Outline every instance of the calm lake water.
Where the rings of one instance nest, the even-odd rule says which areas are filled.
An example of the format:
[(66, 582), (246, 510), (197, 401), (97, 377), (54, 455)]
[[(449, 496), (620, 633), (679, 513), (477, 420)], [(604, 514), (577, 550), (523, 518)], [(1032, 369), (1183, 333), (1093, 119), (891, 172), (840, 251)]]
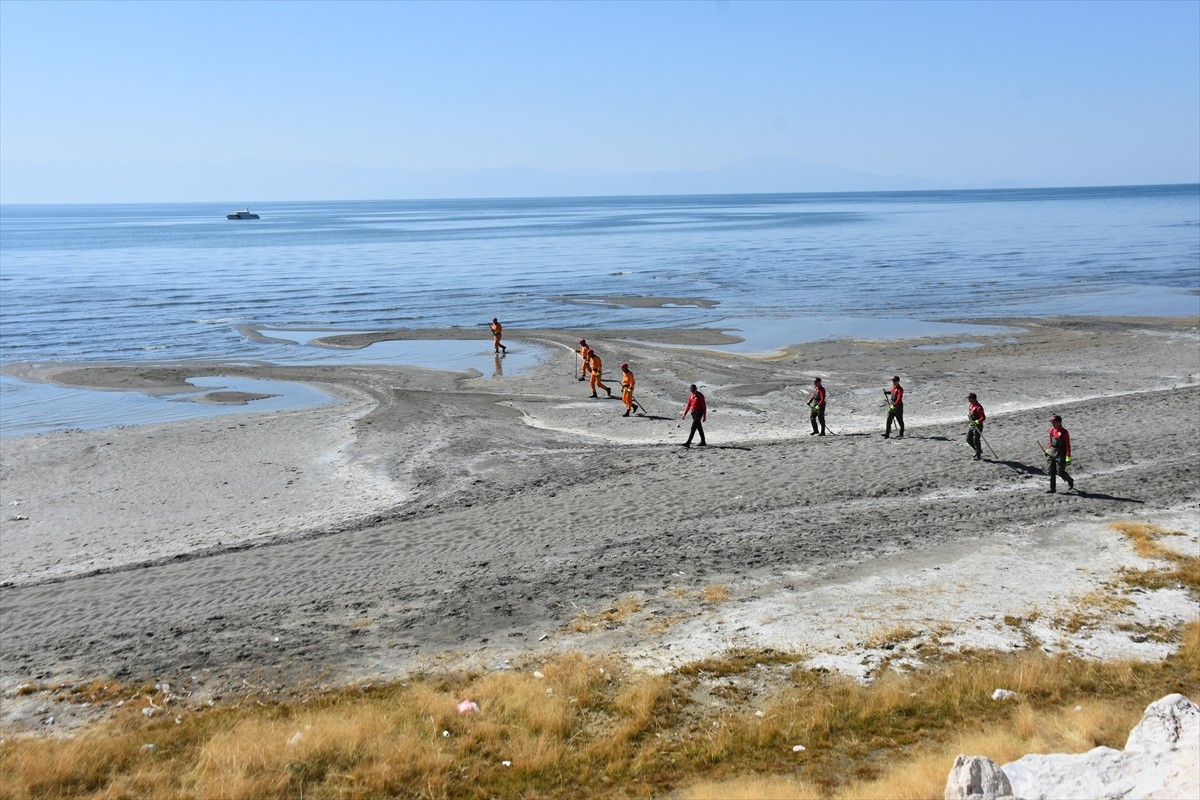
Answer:
[[(0, 363), (35, 361), (229, 359), (298, 363), (356, 359), (476, 368), (489, 378), (497, 373), (484, 324), (496, 315), (509, 327), (572, 328), (715, 326), (742, 329), (752, 350), (830, 336), (895, 336), (949, 330), (929, 322), (1027, 315), (1200, 315), (1200, 185), (1069, 189), (722, 196), (271, 203), (253, 205), (261, 220), (226, 221), (230, 207), (204, 204), (81, 206), (3, 206), (0, 213)], [(296, 342), (259, 343), (238, 332), (243, 323), (298, 330), (460, 326), (479, 331), (481, 340), (448, 350), (325, 351)], [(49, 402), (21, 381), (0, 380), (0, 427), (6, 436), (52, 427), (112, 424), (107, 410), (89, 419), (31, 427), (25, 407)], [(648, 309), (597, 302), (597, 298), (641, 295), (715, 300), (711, 308), (683, 304)], [(515, 358), (504, 369), (522, 369)]]

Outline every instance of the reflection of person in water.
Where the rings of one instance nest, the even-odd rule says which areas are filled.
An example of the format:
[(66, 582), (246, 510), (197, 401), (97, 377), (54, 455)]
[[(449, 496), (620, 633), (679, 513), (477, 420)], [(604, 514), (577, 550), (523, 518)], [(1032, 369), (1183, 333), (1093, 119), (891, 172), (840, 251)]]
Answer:
[(503, 363), (501, 354), (494, 355), (495, 364), (493, 376), (494, 379), (503, 377), (503, 371), (502, 367)]

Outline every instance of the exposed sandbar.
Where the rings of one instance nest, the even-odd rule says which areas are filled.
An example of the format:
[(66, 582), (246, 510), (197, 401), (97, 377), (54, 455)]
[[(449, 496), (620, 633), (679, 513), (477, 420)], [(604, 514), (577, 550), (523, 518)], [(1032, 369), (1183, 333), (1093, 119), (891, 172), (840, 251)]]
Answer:
[[(662, 666), (731, 646), (808, 647), (814, 657), (863, 664), (871, 631), (897, 626), (1001, 646), (1021, 646), (1028, 631), (1008, 628), (1002, 618), (1040, 608), (1043, 620), (1138, 558), (1108, 523), (1132, 516), (1184, 529), (1176, 548), (1200, 546), (1200, 320), (1002, 320), (1025, 332), (972, 337), (973, 348), (920, 349), (962, 341), (960, 336), (889, 342), (815, 341), (768, 359), (654, 344), (712, 344), (725, 334), (712, 331), (589, 331), (617, 388), (616, 364), (630, 362), (646, 415), (624, 418), (618, 399), (593, 398), (574, 376), (576, 331), (508, 329), (505, 337), (553, 343), (551, 359), (528, 375), (485, 381), (470, 373), (366, 365), (301, 367), (212, 363), (50, 366), (13, 372), (78, 386), (170, 392), (192, 375), (231, 375), (313, 383), (346, 399), (341, 405), (168, 424), (31, 436), (3, 442), (0, 619), (0, 688), (54, 676), (187, 678), (202, 669), (227, 676), (265, 669), (285, 678), (390, 675), (454, 654), (492, 664), (522, 652), (610, 646)], [(1052, 412), (1061, 413), (1074, 439), (1077, 494), (1048, 495), (1039, 447)], [(578, 635), (566, 626), (583, 611), (600, 612), (626, 594), (640, 597), (643, 611), (610, 630)], [(708, 448), (683, 449), (682, 406), (690, 382), (709, 395)], [(883, 390), (897, 373), (907, 388), (907, 438), (882, 440)], [(966, 392), (976, 391), (988, 412), (986, 459), (973, 463), (963, 443)], [(819, 374), (829, 388), (828, 437), (810, 437), (804, 392)], [(1167, 623), (1196, 613), (1195, 599), (1158, 594), (1147, 613)], [(467, 329), (358, 334), (338, 339), (358, 347), (383, 337), (458, 337)], [(1117, 635), (1109, 652), (1161, 656), (1162, 645)], [(1048, 646), (1085, 647), (1049, 628), (1031, 633)], [(712, 585), (726, 586), (730, 600), (709, 606), (697, 598)]]

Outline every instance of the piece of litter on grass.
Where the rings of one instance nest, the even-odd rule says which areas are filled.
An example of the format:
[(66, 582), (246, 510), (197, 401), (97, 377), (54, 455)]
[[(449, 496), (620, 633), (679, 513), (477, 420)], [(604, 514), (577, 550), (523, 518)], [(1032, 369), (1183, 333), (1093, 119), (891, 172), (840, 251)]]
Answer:
[(793, 746), (792, 751), (795, 752), (802, 752), (806, 750), (805, 746), (797, 744)]
[(992, 697), (993, 700), (1008, 700), (1016, 698), (1016, 693), (1009, 690), (998, 688), (993, 692)]
[(765, 713), (760, 710), (755, 711), (755, 716), (761, 718), (765, 717)]
[(544, 678), (544, 674), (540, 671), (536, 671), (532, 674), (535, 678), (540, 679)]
[(507, 767), (511, 767), (512, 763), (510, 760), (505, 760), (501, 762), (503, 766)]
[(479, 708), (478, 704), (474, 701), (469, 699), (465, 699), (459, 703), (457, 707), (460, 714), (469, 714), (477, 712)]
[(443, 730), (442, 735), (444, 738), (448, 738), (452, 734), (447, 730)]

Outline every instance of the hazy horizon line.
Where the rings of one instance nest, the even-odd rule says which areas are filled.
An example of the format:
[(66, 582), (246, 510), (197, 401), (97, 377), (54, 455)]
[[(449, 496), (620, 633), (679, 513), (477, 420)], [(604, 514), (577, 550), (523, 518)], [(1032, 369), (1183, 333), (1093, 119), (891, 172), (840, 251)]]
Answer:
[(391, 197), (316, 197), (299, 199), (213, 200), (70, 201), (0, 202), (0, 207), (49, 206), (129, 206), (152, 205), (237, 205), (244, 208), (248, 205), (260, 207), (264, 204), (295, 204), (341, 202), (395, 202), (460, 201), (545, 200), (699, 197), (820, 195), (841, 195), (932, 194), (956, 192), (1001, 192), (1077, 190), (1186, 187), (1196, 187), (1200, 191), (1200, 181), (1193, 182), (1141, 183), (1116, 184), (1108, 183), (1061, 185), (959, 186), (908, 188), (833, 190), (756, 191), (669, 193), (558, 194)]
[(658, 197), (745, 194), (816, 194), (872, 192), (956, 191), (1158, 185), (1189, 185), (1151, 176), (1122, 181), (1129, 176), (1112, 175), (1080, 180), (1077, 175), (1046, 179), (1041, 186), (1013, 177), (978, 177), (955, 180), (903, 174), (886, 174), (785, 156), (754, 154), (716, 167), (622, 172), (563, 170), (518, 165), (469, 169), (349, 165), (311, 161), (234, 158), (221, 161), (83, 161), (65, 158), (47, 162), (0, 160), (0, 205), (59, 205), (218, 202), (248, 203), (353, 200), (421, 200), (592, 197)]

